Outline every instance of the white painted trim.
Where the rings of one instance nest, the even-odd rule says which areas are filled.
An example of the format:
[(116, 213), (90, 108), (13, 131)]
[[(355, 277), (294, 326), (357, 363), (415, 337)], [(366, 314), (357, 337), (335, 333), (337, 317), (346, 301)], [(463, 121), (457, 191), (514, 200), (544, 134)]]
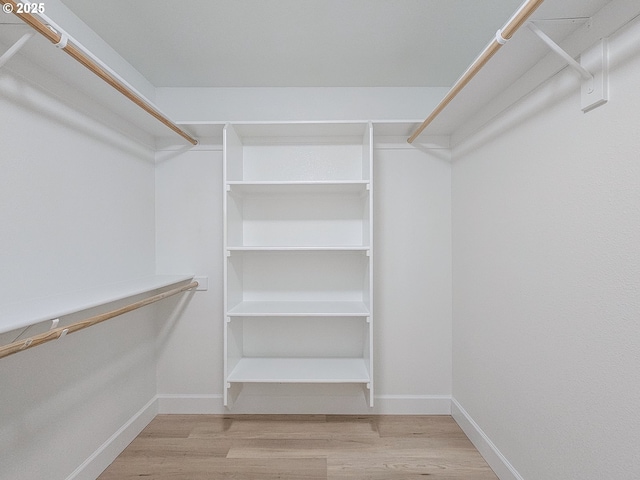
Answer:
[(188, 145), (179, 145), (169, 139), (162, 137), (158, 137), (156, 140), (156, 148), (155, 153), (160, 155), (168, 153), (183, 153), (187, 151), (217, 151), (222, 152), (223, 149), (221, 139), (213, 137), (197, 137), (199, 144), (194, 146)]
[[(338, 414), (376, 414), (399, 415), (451, 415), (451, 397), (447, 395), (381, 395), (374, 397), (374, 409), (368, 409), (361, 398), (342, 397), (334, 401), (328, 397), (321, 399), (324, 406), (325, 413)], [(305, 405), (305, 402), (300, 402), (298, 397), (293, 403), (291, 398), (267, 395), (263, 396), (242, 394), (244, 402), (236, 408), (227, 409), (223, 405), (223, 396), (219, 394), (199, 395), (165, 394), (158, 396), (158, 414), (214, 414), (237, 413), (283, 413), (279, 407), (290, 405)], [(321, 413), (324, 408), (319, 408), (313, 413)], [(297, 411), (291, 411), (287, 413), (304, 413)], [(313, 400), (305, 397), (306, 402)], [(362, 401), (362, 408), (357, 407)]]
[(500, 480), (524, 480), (523, 478), (480, 427), (453, 397), (451, 403), (452, 416), (473, 444), (496, 474)]
[(121, 427), (108, 439), (91, 455), (68, 476), (66, 480), (95, 480), (139, 434), (153, 419), (157, 415), (158, 411), (157, 396), (154, 396), (149, 402)]
[(407, 141), (407, 136), (388, 136), (380, 135), (376, 136), (374, 135), (374, 149), (377, 150), (415, 149), (417, 148), (421, 150), (450, 150), (450, 136), (446, 135), (436, 135), (420, 137), (419, 141), (409, 144)]
[(375, 397), (374, 410), (374, 414), (397, 415), (451, 415), (451, 397), (447, 395), (380, 395)]
[(223, 407), (223, 394), (157, 394), (158, 404), (158, 414), (221, 414), (230, 413)]

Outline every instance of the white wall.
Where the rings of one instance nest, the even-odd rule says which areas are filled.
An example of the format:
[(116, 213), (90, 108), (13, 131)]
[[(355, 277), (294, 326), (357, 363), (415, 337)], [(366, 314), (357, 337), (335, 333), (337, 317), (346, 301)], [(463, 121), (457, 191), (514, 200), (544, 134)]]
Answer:
[(215, 121), (219, 122), (234, 121), (337, 121), (380, 120), (413, 120), (422, 119), (427, 111), (431, 110), (447, 92), (448, 88), (434, 87), (412, 87), (392, 88), (388, 87), (370, 88), (357, 87), (307, 88), (157, 88), (156, 97), (159, 106), (176, 121)]
[(3, 226), (1, 233), (2, 275), (0, 279), (1, 304), (41, 295), (53, 295), (71, 290), (150, 274), (154, 269), (153, 232), (154, 191), (152, 153), (124, 137), (108, 130), (98, 122), (82, 115), (23, 79), (3, 70), (0, 74), (2, 150), (2, 175), (0, 179), (1, 210)]
[(386, 413), (448, 413), (451, 384), (451, 171), (448, 149), (423, 152), (411, 147), (406, 149), (406, 143), (375, 149), (374, 154), (374, 246), (375, 250), (374, 277), (375, 312), (374, 363), (379, 411)]
[[(159, 339), (158, 384), (161, 411), (169, 413), (188, 412), (209, 413), (222, 411), (223, 358), (222, 323), (223, 306), (222, 229), (222, 146), (200, 146), (185, 153), (159, 151), (156, 169), (156, 233), (157, 269), (159, 273), (191, 272), (208, 278), (208, 290), (197, 292), (180, 316), (165, 326)], [(186, 398), (189, 408), (183, 406)]]
[[(0, 74), (0, 305), (20, 300), (27, 303), (37, 298), (81, 289), (155, 273), (154, 225), (154, 176), (153, 153), (68, 106), (15, 74), (5, 65)], [(155, 337), (157, 329), (152, 309), (147, 308), (92, 328), (0, 360), (0, 479), (65, 479), (153, 398), (156, 392), (155, 363)], [(100, 463), (72, 478), (95, 478)], [(37, 79), (47, 86), (49, 79), (44, 73)]]
[(580, 111), (579, 84), (573, 72), (565, 70), (453, 148), (453, 393), (459, 418), (485, 432), (484, 446), (492, 442), (497, 451), (513, 465), (513, 471), (502, 470), (502, 479), (637, 479), (640, 475), (638, 448), (640, 381), (640, 187), (640, 96), (637, 89), (640, 72), (640, 25), (637, 21), (611, 38), (610, 102), (586, 115)]

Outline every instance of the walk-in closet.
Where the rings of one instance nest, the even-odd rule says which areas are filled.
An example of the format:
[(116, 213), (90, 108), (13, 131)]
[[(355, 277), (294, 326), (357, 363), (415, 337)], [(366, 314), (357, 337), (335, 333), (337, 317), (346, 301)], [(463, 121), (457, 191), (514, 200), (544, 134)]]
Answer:
[(0, 480), (212, 479), (321, 479), (636, 480), (640, 474), (640, 235), (640, 0), (135, 0), (0, 0)]

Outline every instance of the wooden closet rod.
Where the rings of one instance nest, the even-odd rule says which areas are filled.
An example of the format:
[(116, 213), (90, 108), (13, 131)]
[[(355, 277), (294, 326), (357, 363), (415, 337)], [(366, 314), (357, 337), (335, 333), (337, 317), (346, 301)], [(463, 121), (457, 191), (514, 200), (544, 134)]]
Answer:
[(169, 290), (114, 310), (90, 317), (84, 320), (63, 327), (59, 327), (23, 340), (18, 340), (0, 348), (0, 358), (2, 358), (53, 340), (56, 340), (68, 334), (76, 332), (115, 317), (132, 311), (163, 299), (174, 295), (198, 287), (198, 281), (194, 281), (189, 284)]
[(68, 40), (67, 35), (57, 31), (54, 27), (45, 23), (38, 17), (30, 13), (24, 13), (15, 0), (0, 0), (0, 3), (7, 6), (5, 11), (10, 11), (58, 47), (138, 106), (193, 145), (197, 145), (198, 141), (165, 116), (122, 81), (116, 77), (79, 48)]
[(486, 64), (493, 56), (514, 34), (527, 20), (542, 3), (545, 0), (527, 0), (512, 17), (502, 29), (497, 32), (495, 38), (456, 82), (446, 95), (432, 112), (408, 139), (408, 143), (412, 143), (424, 130), (446, 107), (460, 92), (469, 82)]

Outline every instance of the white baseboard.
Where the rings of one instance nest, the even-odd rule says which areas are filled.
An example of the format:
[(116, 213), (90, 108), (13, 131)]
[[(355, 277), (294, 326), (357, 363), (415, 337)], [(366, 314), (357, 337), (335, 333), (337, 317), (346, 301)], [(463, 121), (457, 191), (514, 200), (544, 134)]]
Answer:
[(500, 480), (524, 480), (523, 478), (510, 463), (491, 440), (458, 402), (452, 397), (451, 404), (452, 416), (486, 461), (493, 470)]
[(157, 414), (157, 397), (154, 397), (106, 441), (73, 472), (68, 476), (66, 480), (95, 480), (137, 436), (153, 419)]
[(395, 395), (383, 395), (374, 397), (374, 408), (368, 408), (362, 395), (325, 396), (285, 395), (260, 395), (245, 391), (230, 408), (224, 407), (222, 395), (158, 395), (158, 414), (246, 414), (352, 414), (356, 415), (369, 414), (410, 415), (451, 415), (451, 396)]
[(451, 397), (447, 395), (381, 395), (374, 398), (374, 404), (373, 413), (377, 414), (394, 415), (451, 415)]
[(177, 394), (162, 394), (157, 395), (158, 403), (158, 414), (221, 414), (230, 413), (223, 407), (223, 398), (221, 394), (201, 395)]

